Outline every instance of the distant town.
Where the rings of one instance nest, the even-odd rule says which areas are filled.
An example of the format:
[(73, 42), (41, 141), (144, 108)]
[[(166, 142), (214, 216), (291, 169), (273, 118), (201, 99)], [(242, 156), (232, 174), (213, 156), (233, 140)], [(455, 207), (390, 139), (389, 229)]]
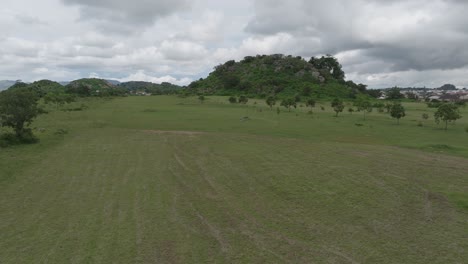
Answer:
[[(468, 88), (457, 89), (454, 85), (450, 84), (446, 84), (439, 88), (422, 88), (410, 87), (406, 88), (394, 87), (400, 89), (401, 94), (403, 94), (406, 98), (421, 101), (444, 101), (451, 102), (464, 101), (468, 100)], [(393, 88), (389, 88), (385, 89), (381, 89), (380, 97), (377, 99), (387, 99), (387, 95), (386, 91)]]

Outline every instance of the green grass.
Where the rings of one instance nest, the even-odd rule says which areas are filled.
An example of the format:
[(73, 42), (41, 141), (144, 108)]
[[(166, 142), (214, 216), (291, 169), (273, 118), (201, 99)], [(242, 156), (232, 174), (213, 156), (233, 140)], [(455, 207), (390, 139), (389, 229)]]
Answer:
[(361, 113), (343, 113), (336, 119), (328, 103), (322, 103), (327, 111), (315, 107), (313, 115), (307, 114), (308, 109), (300, 108), (290, 113), (282, 109), (279, 115), (267, 109), (263, 101), (245, 106), (227, 104), (227, 97), (209, 97), (202, 106), (196, 98), (161, 97), (122, 97), (111, 101), (87, 100), (88, 110), (72, 112), (53, 111), (37, 120), (32, 127), (45, 128), (45, 132), (36, 132), (41, 139), (41, 143), (0, 149), (0, 263), (349, 263), (462, 263), (468, 259), (468, 195), (468, 135), (463, 129), (468, 123), (468, 112), (464, 109), (463, 118), (446, 131), (429, 120), (421, 127), (416, 126), (423, 112), (432, 113), (423, 104), (407, 103), (407, 116), (397, 124), (385, 114), (370, 113), (364, 122)]

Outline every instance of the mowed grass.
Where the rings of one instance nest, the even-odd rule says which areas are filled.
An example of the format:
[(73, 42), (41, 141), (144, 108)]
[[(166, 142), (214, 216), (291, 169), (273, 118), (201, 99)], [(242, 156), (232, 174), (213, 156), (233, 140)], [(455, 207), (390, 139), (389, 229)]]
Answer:
[[(311, 116), (305, 108), (279, 114), (266, 108), (260, 100), (247, 106), (225, 104), (226, 98), (211, 97), (202, 105), (195, 98), (157, 97), (132, 97), (103, 101), (88, 101), (89, 109), (81, 112), (52, 112), (39, 118), (32, 126), (45, 128), (40, 144), (0, 149), (0, 263), (464, 263), (468, 258), (468, 134), (464, 130), (468, 113), (446, 132), (429, 120), (421, 127), (416, 126), (422, 112), (432, 112), (420, 104), (407, 104), (408, 116), (398, 125), (384, 114), (371, 113), (365, 122), (359, 113), (334, 118), (329, 105), (324, 103), (326, 111), (316, 108)], [(69, 130), (67, 135), (55, 135), (58, 129)]]

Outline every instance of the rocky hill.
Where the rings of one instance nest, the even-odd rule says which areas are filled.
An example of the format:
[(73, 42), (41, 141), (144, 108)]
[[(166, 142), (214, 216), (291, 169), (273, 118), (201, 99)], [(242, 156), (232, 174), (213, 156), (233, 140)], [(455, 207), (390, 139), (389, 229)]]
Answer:
[(76, 94), (82, 96), (116, 96), (123, 95), (127, 92), (124, 88), (114, 85), (107, 81), (102, 79), (90, 78), (85, 78), (70, 82), (69, 84), (65, 86), (66, 92)]
[(214, 71), (210, 73), (208, 77), (191, 83), (188, 88), (190, 92), (209, 94), (227, 95), (238, 94), (246, 94), (252, 96), (264, 97), (270, 95), (282, 97), (299, 95), (303, 96), (326, 97), (353, 97), (360, 92), (365, 91), (365, 85), (357, 85), (353, 82), (344, 80), (344, 73), (341, 69), (341, 66), (335, 58), (331, 56), (326, 56), (319, 58), (313, 58), (308, 61), (300, 57), (288, 56), (280, 54), (273, 55), (258, 55), (254, 57), (250, 56), (245, 57), (242, 61), (237, 62), (232, 60), (215, 67)]

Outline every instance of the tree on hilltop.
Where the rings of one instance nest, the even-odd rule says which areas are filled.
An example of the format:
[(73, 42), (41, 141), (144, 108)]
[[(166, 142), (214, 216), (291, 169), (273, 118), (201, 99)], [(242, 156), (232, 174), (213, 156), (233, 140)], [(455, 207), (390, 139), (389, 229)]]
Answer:
[(345, 74), (343, 70), (342, 71), (342, 66), (335, 57), (332, 56), (328, 54), (325, 56), (323, 56), (319, 58), (312, 57), (309, 61), (309, 63), (313, 65), (316, 69), (321, 70), (323, 70), (327, 72), (336, 79), (339, 80), (344, 80), (345, 76)]

